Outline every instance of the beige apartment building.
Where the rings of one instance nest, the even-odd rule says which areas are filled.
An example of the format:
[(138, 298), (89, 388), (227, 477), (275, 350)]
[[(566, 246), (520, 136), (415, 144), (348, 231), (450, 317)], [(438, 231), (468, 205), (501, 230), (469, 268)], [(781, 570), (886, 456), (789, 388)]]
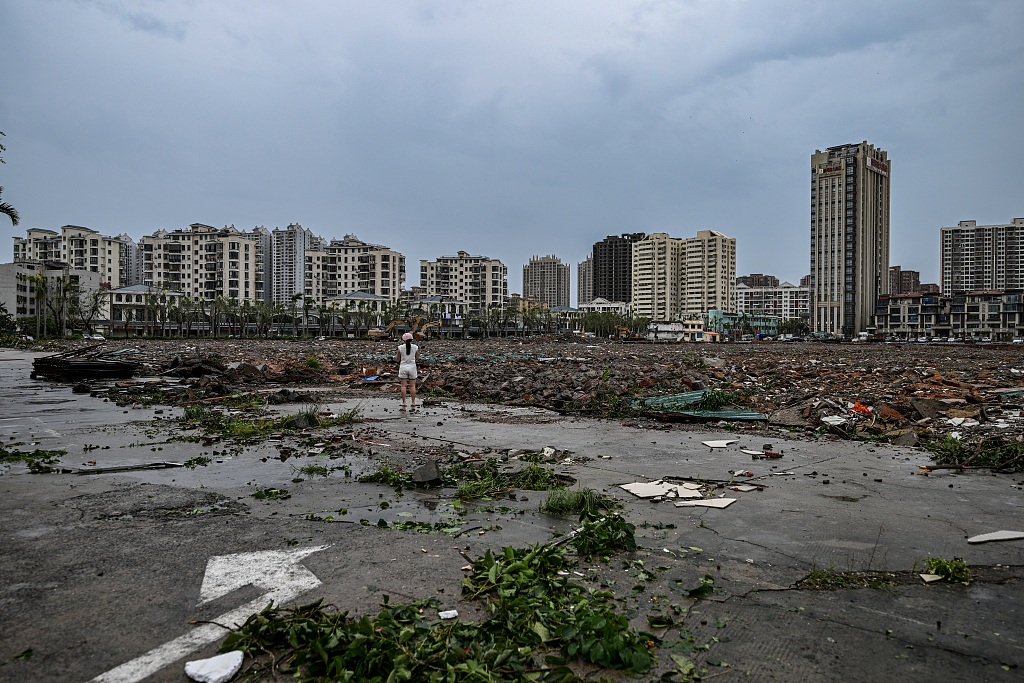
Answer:
[(685, 319), (712, 310), (719, 310), (729, 313), (736, 312), (736, 240), (714, 230), (698, 231), (694, 237), (683, 239), (684, 279), (681, 283), (680, 304), (682, 309), (681, 317)]
[(594, 265), (592, 255), (588, 255), (584, 261), (578, 263), (577, 284), (577, 306), (585, 304), (595, 299), (593, 285)]
[(317, 253), (313, 256), (324, 260), (312, 262), (314, 274), (319, 273), (320, 291), (327, 297), (341, 296), (359, 291), (384, 297), (392, 304), (398, 303), (401, 298), (403, 285), (406, 275), (405, 257), (400, 253), (385, 246), (363, 242), (353, 234), (347, 234), (341, 239), (333, 239), (323, 248), (324, 254)]
[(673, 238), (664, 233), (650, 234), (632, 245), (632, 307), (634, 315), (658, 321), (682, 320), (712, 310), (735, 311), (736, 240), (716, 231), (698, 231), (693, 238)]
[(564, 306), (568, 307), (570, 298), (570, 266), (562, 263), (558, 257), (551, 255), (542, 257), (533, 256), (528, 264), (523, 266), (523, 298), (534, 298), (544, 302), (548, 307), (555, 306)]
[(210, 300), (218, 298), (255, 301), (262, 299), (262, 289), (257, 296), (256, 277), (257, 248), (265, 243), (267, 231), (258, 229), (251, 233), (237, 230), (233, 225), (218, 229), (211, 226), (196, 223), (189, 226), (189, 230), (159, 231), (140, 239), (141, 279), (139, 284), (156, 289), (165, 289), (181, 292), (188, 296)]
[(440, 296), (449, 297), (466, 302), (471, 312), (478, 313), (494, 305), (504, 307), (508, 297), (507, 274), (507, 267), (499, 260), (479, 255), (472, 255), (464, 251), (460, 251), (455, 255), (440, 256), (436, 261), (420, 260), (420, 286), (425, 288), (426, 296)]
[(652, 233), (632, 243), (631, 258), (632, 284), (632, 309), (635, 316), (649, 318), (654, 321), (667, 321), (680, 319), (680, 283), (682, 270), (683, 240), (671, 237), (665, 233)]
[(99, 280), (105, 287), (123, 287), (134, 283), (136, 279), (136, 246), (133, 240), (124, 234), (113, 237), (105, 236), (94, 230), (80, 226), (67, 225), (60, 227), (60, 232), (37, 228), (27, 229), (25, 238), (14, 237), (13, 262), (46, 261), (67, 263), (72, 270), (85, 271), (99, 274)]
[(877, 298), (889, 293), (890, 187), (891, 162), (886, 152), (865, 142), (832, 147), (811, 154), (811, 199), (810, 282), (813, 308), (811, 326), (814, 331), (851, 337), (871, 326)]

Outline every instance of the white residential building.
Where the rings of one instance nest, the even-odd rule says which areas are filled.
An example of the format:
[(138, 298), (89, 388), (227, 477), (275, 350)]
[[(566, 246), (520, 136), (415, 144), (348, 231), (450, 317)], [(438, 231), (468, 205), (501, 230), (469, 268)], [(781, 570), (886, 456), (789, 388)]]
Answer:
[(941, 292), (947, 295), (984, 290), (1024, 289), (1024, 218), (1014, 218), (1010, 223), (978, 226), (974, 220), (960, 221), (956, 227), (944, 227), (940, 229), (941, 249)]
[(630, 315), (631, 304), (627, 302), (611, 302), (599, 297), (576, 307), (582, 313), (598, 312), (596, 313), (611, 313), (626, 316)]
[[(55, 293), (59, 291), (61, 282), (65, 279), (76, 286), (85, 299), (91, 293), (104, 288), (105, 283), (100, 273), (86, 270), (75, 270), (70, 268), (54, 267), (55, 261), (42, 262), (38, 261), (21, 260), (15, 263), (0, 264), (0, 304), (6, 306), (7, 311), (16, 318), (37, 315), (37, 305), (43, 306), (45, 302), (36, 300), (36, 277), (42, 275), (45, 279), (51, 310), (56, 300)], [(34, 335), (34, 328), (24, 331)], [(47, 311), (45, 306), (41, 312)]]
[(750, 287), (742, 283), (736, 286), (736, 304), (738, 313), (756, 315), (772, 315), (782, 320), (799, 319), (809, 323), (810, 317), (810, 288), (795, 286), (788, 282), (783, 282), (779, 287)]
[[(312, 277), (306, 278), (307, 251), (322, 251), (324, 240), (298, 224), (289, 224), (285, 229), (275, 228), (271, 233), (271, 245), (273, 281), (272, 298), (277, 303), (290, 306), (293, 298), (296, 294), (311, 296), (313, 288)], [(306, 287), (306, 280), (310, 280), (310, 287)]]

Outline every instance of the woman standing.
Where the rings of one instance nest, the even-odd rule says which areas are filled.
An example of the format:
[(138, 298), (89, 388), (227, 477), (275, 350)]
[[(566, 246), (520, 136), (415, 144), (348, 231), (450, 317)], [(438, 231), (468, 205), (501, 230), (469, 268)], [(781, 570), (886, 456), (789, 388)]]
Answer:
[(402, 407), (406, 407), (406, 399), (407, 389), (411, 394), (411, 407), (416, 408), (416, 393), (417, 363), (419, 351), (419, 347), (412, 343), (413, 337), (412, 333), (405, 333), (402, 338), (404, 343), (398, 347), (399, 375), (402, 400)]

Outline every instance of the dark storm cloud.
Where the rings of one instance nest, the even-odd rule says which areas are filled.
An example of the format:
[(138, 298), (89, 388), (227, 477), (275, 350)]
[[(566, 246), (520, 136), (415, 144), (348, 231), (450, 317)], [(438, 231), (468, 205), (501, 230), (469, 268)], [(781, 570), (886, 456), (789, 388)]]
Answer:
[(414, 279), (418, 260), (463, 249), (501, 259), (509, 266), (511, 289), (518, 290), (522, 264), (532, 255), (555, 254), (575, 266), (603, 236), (627, 231), (666, 232), (681, 238), (711, 227), (739, 239), (739, 272), (770, 272), (794, 283), (807, 272), (808, 164), (813, 149), (865, 139), (889, 151), (894, 166), (892, 263), (921, 270), (924, 281), (937, 280), (937, 228), (968, 218), (997, 223), (1019, 215), (1023, 48), (1016, 34), (1024, 15), (1019, 2), (588, 2), (194, 3), (190, 2), (13, 2), (0, 7), (0, 60), (20, 67), (9, 71), (0, 116), (8, 150), (0, 181), (27, 226), (54, 228), (68, 222), (135, 236), (192, 223), (281, 226), (296, 221), (328, 238), (350, 232), (405, 252)]

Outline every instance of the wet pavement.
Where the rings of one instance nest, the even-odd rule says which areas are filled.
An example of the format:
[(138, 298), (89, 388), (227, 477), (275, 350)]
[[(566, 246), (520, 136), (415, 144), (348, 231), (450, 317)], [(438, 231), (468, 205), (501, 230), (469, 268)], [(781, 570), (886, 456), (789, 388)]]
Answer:
[[(0, 679), (15, 681), (88, 681), (137, 657), (263, 595), (261, 587), (245, 586), (197, 607), (209, 558), (237, 553), (324, 547), (301, 560), (322, 584), (295, 598), (304, 603), (322, 596), (344, 610), (371, 611), (386, 593), (396, 600), (432, 597), (471, 616), (476, 608), (459, 601), (461, 567), (488, 548), (548, 541), (573, 522), (538, 512), (543, 491), (458, 505), (452, 489), (405, 490), (354, 481), (384, 461), (410, 466), (440, 451), (507, 457), (508, 450), (557, 448), (576, 460), (553, 469), (621, 501), (644, 549), (633, 556), (661, 569), (642, 594), (627, 597), (638, 628), (648, 628), (644, 616), (660, 599), (684, 605), (686, 627), (736, 674), (756, 680), (1019, 680), (1024, 662), (1024, 634), (1021, 623), (1024, 541), (968, 545), (965, 538), (989, 531), (1024, 528), (1024, 476), (980, 472), (915, 474), (930, 459), (924, 450), (850, 441), (794, 439), (780, 430), (722, 430), (562, 416), (544, 409), (444, 401), (413, 411), (399, 411), (395, 397), (378, 394), (322, 406), (335, 412), (359, 407), (367, 422), (251, 446), (174, 442), (181, 408), (120, 406), (71, 391), (70, 386), (27, 379), (31, 354), (1, 350), (0, 360), (0, 438), (20, 448), (67, 449), (62, 467), (85, 470), (209, 456), (208, 467), (88, 474), (32, 474), (20, 463), (0, 468), (0, 661)], [(912, 582), (886, 587), (814, 592), (793, 587), (809, 570), (910, 572), (926, 556), (963, 557), (979, 578), (969, 586)], [(739, 500), (725, 509), (695, 509), (636, 499), (617, 485), (673, 477), (729, 482), (738, 470), (762, 491), (715, 490)], [(183, 661), (215, 652), (214, 644), (174, 659), (146, 677), (102, 680), (184, 681)], [(707, 573), (715, 575), (717, 593), (702, 602), (679, 596), (672, 581), (692, 587)], [(363, 449), (330, 458), (308, 450), (339, 436)], [(586, 564), (596, 575), (618, 577), (623, 592), (631, 584), (618, 557), (608, 565)], [(381, 519), (390, 526), (411, 521), (448, 526), (448, 535), (377, 527)], [(768, 443), (784, 456), (777, 460), (754, 460), (741, 449), (761, 450)], [(304, 475), (300, 468), (313, 463), (337, 468), (326, 477)], [(251, 496), (258, 488), (286, 490), (288, 498), (259, 500)], [(621, 675), (585, 666), (580, 673), (594, 680)], [(736, 440), (726, 448), (708, 448), (703, 440)], [(659, 652), (659, 674), (672, 667), (666, 652)], [(281, 444), (296, 450), (282, 460)], [(11, 661), (30, 648), (32, 658)], [(301, 404), (276, 407), (297, 413)]]

